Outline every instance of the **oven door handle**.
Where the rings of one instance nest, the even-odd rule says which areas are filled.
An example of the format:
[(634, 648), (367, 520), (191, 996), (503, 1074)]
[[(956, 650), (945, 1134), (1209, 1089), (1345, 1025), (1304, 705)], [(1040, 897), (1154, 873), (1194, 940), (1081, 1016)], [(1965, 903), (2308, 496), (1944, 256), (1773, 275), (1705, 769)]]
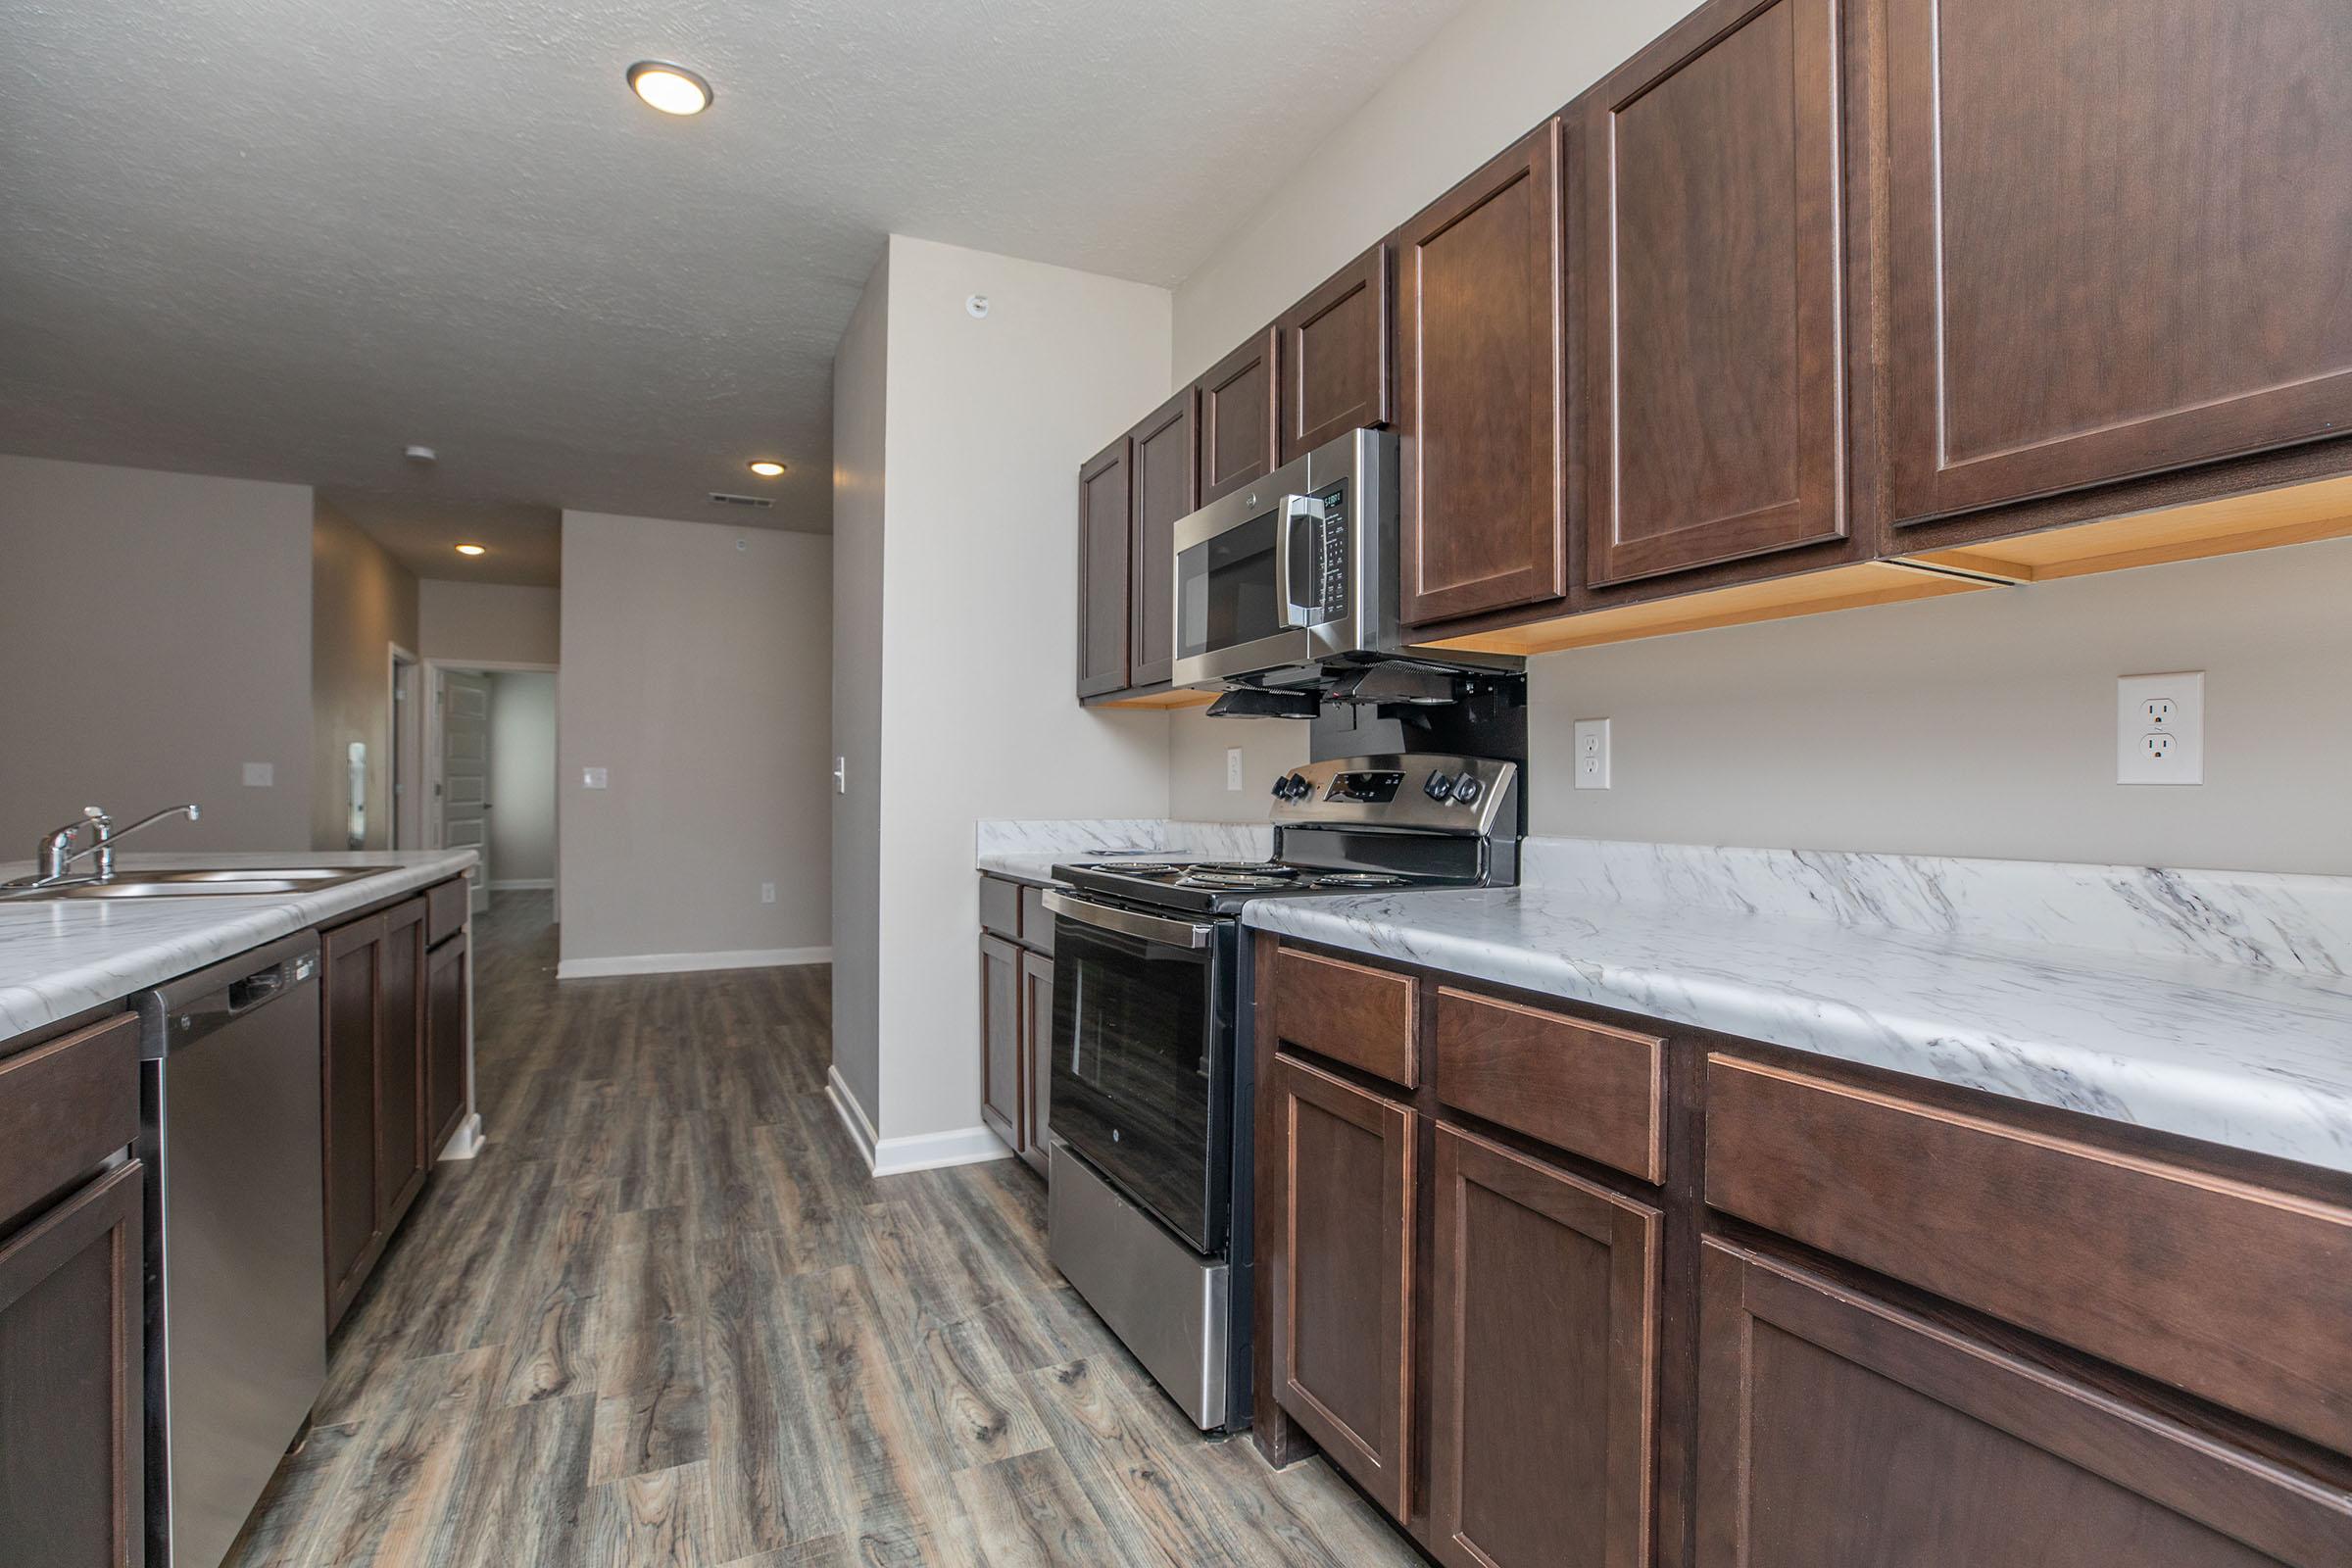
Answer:
[(1156, 917), (1093, 903), (1051, 888), (1043, 893), (1043, 903), (1055, 914), (1091, 926), (1167, 946), (1196, 950), (1209, 946), (1214, 936), (1215, 926)]
[[(1281, 499), (1277, 530), (1276, 596), (1279, 603), (1279, 626), (1284, 629), (1298, 629), (1319, 624), (1324, 615), (1322, 582), (1325, 564), (1321, 549), (1322, 525), (1328, 514), (1325, 503), (1317, 496), (1287, 494)], [(1315, 552), (1310, 565), (1312, 600), (1302, 603), (1298, 600), (1292, 565), (1297, 528), (1301, 521), (1315, 525)]]

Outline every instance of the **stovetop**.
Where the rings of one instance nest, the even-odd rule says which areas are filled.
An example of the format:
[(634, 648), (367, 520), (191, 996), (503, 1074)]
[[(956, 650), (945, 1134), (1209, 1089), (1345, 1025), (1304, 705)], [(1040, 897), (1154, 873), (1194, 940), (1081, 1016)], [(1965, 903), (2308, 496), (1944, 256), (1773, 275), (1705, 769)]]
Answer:
[(1415, 890), (1456, 890), (1483, 886), (1477, 878), (1414, 875), (1367, 869), (1346, 870), (1275, 860), (1236, 862), (1182, 862), (1120, 860), (1058, 865), (1054, 874), (1080, 890), (1157, 907), (1220, 915), (1237, 914), (1248, 900), (1270, 897), (1326, 896)]

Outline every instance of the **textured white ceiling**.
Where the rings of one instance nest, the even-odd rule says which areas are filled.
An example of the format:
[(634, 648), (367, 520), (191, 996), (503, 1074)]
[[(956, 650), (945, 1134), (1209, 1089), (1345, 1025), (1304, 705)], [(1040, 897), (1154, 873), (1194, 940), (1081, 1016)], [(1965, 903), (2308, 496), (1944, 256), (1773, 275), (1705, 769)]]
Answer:
[[(1463, 0), (0, 0), (0, 451), (313, 483), (439, 575), (469, 514), (552, 529), (556, 507), (822, 531), (830, 525), (830, 358), (864, 279), (891, 230), (1163, 284), (1180, 280), (1337, 119), (1363, 101)], [(623, 69), (643, 57), (676, 58), (712, 78), (716, 106), (693, 121), (657, 116), (626, 93)], [(718, 509), (710, 490), (772, 493), (773, 513)], [(767, 485), (741, 467), (754, 455), (781, 455), (794, 471)], [(400, 456), (410, 441), (434, 445), (441, 461), (421, 473)]]

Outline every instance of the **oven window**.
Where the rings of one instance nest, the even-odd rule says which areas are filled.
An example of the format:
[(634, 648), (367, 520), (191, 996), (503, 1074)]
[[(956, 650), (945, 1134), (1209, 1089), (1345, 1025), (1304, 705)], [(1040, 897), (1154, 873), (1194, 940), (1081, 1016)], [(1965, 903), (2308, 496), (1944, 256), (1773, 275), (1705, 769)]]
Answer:
[(1276, 590), (1277, 515), (1269, 511), (1178, 554), (1178, 656), (1195, 657), (1214, 650), (1237, 647), (1276, 635), (1282, 628)]
[(1122, 1191), (1203, 1252), (1216, 1252), (1225, 1243), (1231, 1029), (1214, 1004), (1215, 947), (1190, 951), (1110, 932), (1065, 917), (1056, 919), (1051, 1104), (1053, 1130)]

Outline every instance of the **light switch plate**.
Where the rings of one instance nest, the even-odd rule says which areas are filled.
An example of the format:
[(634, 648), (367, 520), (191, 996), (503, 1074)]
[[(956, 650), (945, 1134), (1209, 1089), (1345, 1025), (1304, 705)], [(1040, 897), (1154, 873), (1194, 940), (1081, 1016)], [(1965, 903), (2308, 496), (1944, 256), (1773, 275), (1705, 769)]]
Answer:
[(242, 769), (242, 783), (249, 787), (273, 787), (273, 762), (245, 762)]
[(2199, 785), (2203, 784), (2204, 675), (2201, 671), (2119, 677), (2118, 684), (2117, 736), (2117, 783), (2124, 785)]
[(1611, 726), (1608, 718), (1575, 720), (1573, 728), (1574, 764), (1573, 787), (1578, 790), (1606, 790), (1611, 788)]
[(1244, 788), (1244, 753), (1241, 747), (1229, 747), (1226, 751), (1226, 772), (1225, 789), (1230, 792), (1238, 792)]
[(583, 768), (583, 787), (592, 790), (603, 790), (609, 788), (609, 773), (607, 768), (599, 766)]

